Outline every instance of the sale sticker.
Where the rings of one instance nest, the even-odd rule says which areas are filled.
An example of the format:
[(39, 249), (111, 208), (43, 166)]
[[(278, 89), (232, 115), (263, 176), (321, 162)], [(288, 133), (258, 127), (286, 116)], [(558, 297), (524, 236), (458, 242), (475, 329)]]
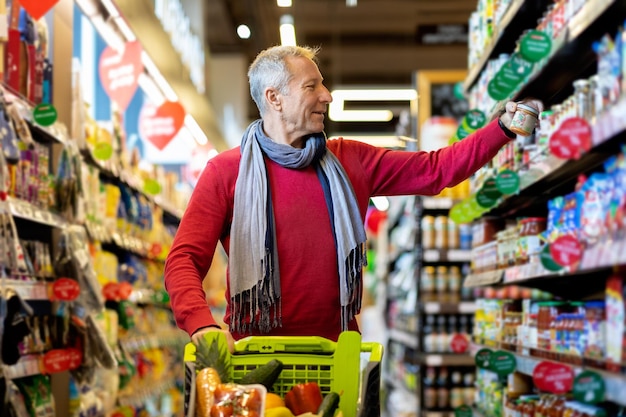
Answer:
[(517, 172), (507, 169), (500, 172), (497, 176), (495, 180), (495, 185), (498, 191), (505, 195), (509, 195), (514, 193), (518, 191), (520, 184), (520, 178)]
[(569, 392), (572, 388), (574, 377), (574, 373), (571, 367), (564, 364), (546, 361), (542, 361), (534, 368), (532, 378), (536, 387), (541, 391), (557, 394), (561, 394)]
[(48, 374), (62, 372), (77, 368), (82, 362), (82, 351), (75, 348), (67, 348), (63, 349), (52, 349), (45, 353), (43, 357), (43, 364), (44, 372)]
[(54, 296), (54, 300), (66, 301), (70, 301), (74, 300), (79, 296), (80, 292), (80, 287), (77, 281), (73, 279), (65, 277), (57, 279), (52, 285), (52, 289)]
[(109, 46), (105, 48), (100, 57), (99, 62), (99, 76), (103, 87), (109, 98), (119, 106), (121, 110), (125, 110), (132, 99), (138, 87), (139, 75), (145, 70), (141, 61), (141, 56), (143, 48), (139, 41), (133, 41), (125, 44), (124, 50), (121, 54)]
[(553, 133), (549, 140), (549, 148), (551, 153), (561, 159), (578, 159), (584, 153), (590, 150), (592, 145), (592, 131), (590, 125), (585, 119), (577, 117), (573, 117), (565, 120), (561, 125), (558, 130)]
[(142, 107), (139, 117), (139, 132), (142, 138), (150, 142), (160, 150), (164, 149), (178, 133), (183, 126), (186, 113), (184, 107), (178, 102), (167, 101), (158, 107), (148, 103)]
[(38, 20), (46, 14), (59, 0), (20, 0), (19, 4), (34, 20)]
[(450, 341), (450, 346), (452, 351), (456, 353), (464, 353), (468, 350), (469, 346), (469, 341), (466, 335), (459, 333), (455, 333), (452, 337)]
[(564, 235), (559, 237), (553, 242), (550, 245), (550, 252), (554, 260), (558, 265), (565, 266), (570, 266), (576, 264), (581, 260), (583, 252), (583, 247), (579, 240), (574, 235)]

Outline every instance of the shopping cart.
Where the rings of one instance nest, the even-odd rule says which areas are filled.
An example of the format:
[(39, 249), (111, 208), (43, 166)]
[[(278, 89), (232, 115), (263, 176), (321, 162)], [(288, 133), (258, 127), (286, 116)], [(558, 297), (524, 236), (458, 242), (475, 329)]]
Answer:
[[(360, 333), (353, 331), (347, 331), (340, 334), (337, 342), (316, 336), (294, 337), (266, 336), (253, 336), (236, 341), (234, 353), (229, 355), (231, 379), (236, 383), (247, 373), (275, 358), (283, 362), (283, 370), (271, 390), (283, 397), (295, 384), (307, 382), (316, 382), (324, 395), (331, 391), (340, 394), (339, 408), (345, 417), (380, 417), (380, 368), (383, 352), (382, 344), (373, 342), (362, 342)], [(184, 360), (185, 364), (184, 405), (186, 417), (195, 417), (195, 345), (190, 343), (185, 346)], [(220, 349), (227, 349), (225, 336), (220, 332), (211, 332), (204, 334), (211, 343), (215, 337), (221, 345)], [(369, 353), (369, 358), (365, 358), (362, 365), (362, 353)]]

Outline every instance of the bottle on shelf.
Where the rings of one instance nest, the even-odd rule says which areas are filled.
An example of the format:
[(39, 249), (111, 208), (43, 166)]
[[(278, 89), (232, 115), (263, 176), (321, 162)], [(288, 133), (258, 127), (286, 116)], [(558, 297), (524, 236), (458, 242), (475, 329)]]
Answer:
[(431, 410), (437, 408), (437, 388), (436, 383), (437, 375), (436, 370), (433, 366), (426, 367), (425, 375), (424, 379), (422, 383), (423, 387), (423, 394), (424, 408)]
[(449, 373), (447, 367), (443, 366), (438, 368), (438, 372), (436, 386), (437, 384), (437, 408), (441, 410), (445, 410), (449, 409), (450, 405), (450, 384)]

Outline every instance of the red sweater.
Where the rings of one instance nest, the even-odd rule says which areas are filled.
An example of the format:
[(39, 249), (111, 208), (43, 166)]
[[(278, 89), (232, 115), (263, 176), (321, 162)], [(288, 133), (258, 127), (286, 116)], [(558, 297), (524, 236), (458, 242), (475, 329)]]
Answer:
[[(339, 291), (336, 255), (329, 216), (323, 192), (314, 168), (310, 167), (300, 170), (284, 168), (266, 158), (266, 162), (274, 207), (282, 297), (282, 327), (272, 329), (272, 335), (316, 335), (336, 340), (341, 330)], [(234, 192), (240, 158), (240, 148), (234, 148), (220, 154), (209, 161), (202, 173), (184, 214), (165, 265), (165, 285), (171, 299), (171, 305), (178, 326), (191, 335), (199, 328), (215, 324), (203, 291), (202, 282), (211, 263), (218, 240), (228, 252), (229, 246), (229, 229), (233, 213)], [(451, 146), (431, 153), (386, 150), (355, 141), (340, 139), (327, 141), (327, 148), (337, 156), (346, 171), (355, 191), (363, 220), (371, 196), (416, 195), (437, 195), (443, 188), (458, 184), (488, 162), (509, 139), (494, 121), (474, 134)], [(357, 330), (357, 323), (353, 320), (349, 329)], [(229, 323), (229, 305), (224, 322)], [(225, 300), (230, 300), (228, 283)], [(234, 333), (237, 339), (248, 335)]]

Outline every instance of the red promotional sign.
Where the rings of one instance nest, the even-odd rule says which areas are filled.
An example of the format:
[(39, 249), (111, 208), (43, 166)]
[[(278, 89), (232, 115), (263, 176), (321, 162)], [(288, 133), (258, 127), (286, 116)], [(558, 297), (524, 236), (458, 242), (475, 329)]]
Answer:
[(23, 7), (26, 12), (35, 20), (37, 20), (44, 16), (59, 0), (20, 0), (19, 4)]
[(109, 301), (114, 301), (119, 299), (119, 284), (113, 282), (109, 282), (104, 285), (102, 290), (104, 298)]
[(571, 391), (574, 379), (574, 373), (571, 367), (563, 364), (544, 361), (538, 364), (533, 371), (533, 381), (537, 388), (542, 391), (557, 394), (562, 394)]
[(100, 56), (99, 65), (99, 76), (104, 89), (111, 100), (115, 102), (124, 111), (138, 88), (138, 77), (144, 70), (141, 60), (142, 47), (139, 41), (127, 42), (122, 55), (110, 47), (106, 47)]
[(82, 353), (79, 349), (73, 348), (68, 348), (64, 349), (54, 349), (45, 353), (43, 357), (43, 365), (45, 373), (57, 373), (77, 368), (82, 362)]
[(582, 257), (583, 251), (583, 247), (576, 237), (569, 235), (566, 235), (559, 237), (549, 245), (552, 257), (556, 263), (562, 266), (569, 266), (579, 262)]
[(452, 336), (450, 343), (452, 351), (456, 353), (464, 353), (468, 350), (469, 346), (469, 341), (467, 337), (463, 334), (457, 333)]
[(55, 300), (67, 301), (71, 301), (76, 299), (80, 293), (80, 287), (77, 281), (70, 278), (65, 277), (57, 279), (52, 285), (52, 288)]
[(118, 286), (118, 298), (121, 300), (127, 300), (130, 296), (133, 290), (132, 286), (130, 283), (126, 282), (121, 282)]
[(587, 152), (591, 147), (592, 130), (588, 123), (584, 118), (574, 117), (564, 121), (559, 128), (550, 138), (549, 145), (551, 153), (556, 156), (563, 159), (578, 159), (583, 152)]
[(142, 138), (149, 141), (160, 150), (163, 150), (178, 133), (183, 125), (186, 113), (184, 107), (178, 102), (165, 101), (159, 108), (149, 104), (145, 104), (140, 112), (139, 121), (139, 131)]

